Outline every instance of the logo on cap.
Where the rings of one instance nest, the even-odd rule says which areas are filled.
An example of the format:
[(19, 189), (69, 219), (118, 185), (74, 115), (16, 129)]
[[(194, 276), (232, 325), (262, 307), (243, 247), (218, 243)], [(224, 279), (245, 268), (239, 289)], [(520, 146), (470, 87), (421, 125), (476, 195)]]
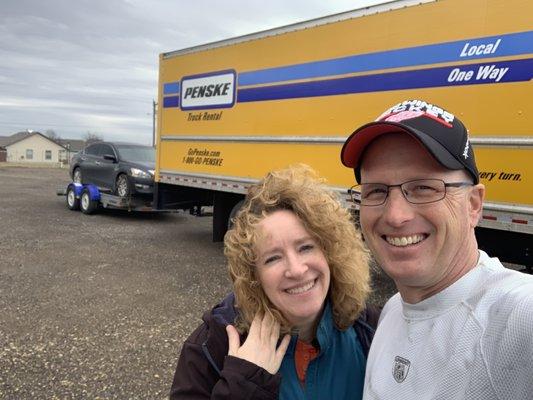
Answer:
[(464, 150), (462, 156), (463, 154), (464, 159), (466, 160), (468, 158), (469, 144), (469, 139), (467, 139), (466, 142)]
[(436, 121), (449, 128), (452, 128), (452, 124), (455, 118), (455, 116), (439, 107), (429, 103), (419, 100), (410, 100), (397, 104), (386, 111), (377, 118), (376, 121), (398, 122), (423, 116), (426, 117), (431, 118)]

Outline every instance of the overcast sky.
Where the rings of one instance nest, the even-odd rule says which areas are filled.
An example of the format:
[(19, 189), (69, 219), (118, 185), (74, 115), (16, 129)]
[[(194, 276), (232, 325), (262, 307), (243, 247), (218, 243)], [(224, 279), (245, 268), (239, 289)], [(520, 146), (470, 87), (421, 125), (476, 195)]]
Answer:
[(226, 0), (222, 1), (194, 0), (2, 0), (0, 11), (0, 137), (29, 129), (40, 131), (53, 130), (62, 138), (82, 139), (88, 132), (96, 133), (108, 140), (120, 140), (152, 144), (152, 100), (157, 98), (158, 57), (160, 53), (180, 49), (366, 6), (384, 0)]

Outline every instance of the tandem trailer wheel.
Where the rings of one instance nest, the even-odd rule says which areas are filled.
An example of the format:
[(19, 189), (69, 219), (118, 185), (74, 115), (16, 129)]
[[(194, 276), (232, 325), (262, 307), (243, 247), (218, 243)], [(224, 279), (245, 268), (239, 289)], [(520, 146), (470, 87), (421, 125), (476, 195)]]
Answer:
[(98, 201), (94, 200), (91, 199), (91, 196), (88, 188), (84, 188), (81, 194), (80, 199), (80, 210), (85, 214), (93, 214), (96, 210), (98, 206)]
[(74, 211), (79, 210), (80, 206), (80, 201), (76, 194), (74, 187), (70, 186), (67, 188), (66, 195), (66, 202), (67, 206), (69, 209)]

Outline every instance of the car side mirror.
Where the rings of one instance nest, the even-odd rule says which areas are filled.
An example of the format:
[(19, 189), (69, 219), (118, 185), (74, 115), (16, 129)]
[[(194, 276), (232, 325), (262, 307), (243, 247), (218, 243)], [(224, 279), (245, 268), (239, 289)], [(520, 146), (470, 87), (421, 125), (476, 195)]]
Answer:
[(116, 163), (117, 161), (116, 157), (114, 155), (106, 154), (102, 157), (106, 160), (113, 161), (111, 162)]

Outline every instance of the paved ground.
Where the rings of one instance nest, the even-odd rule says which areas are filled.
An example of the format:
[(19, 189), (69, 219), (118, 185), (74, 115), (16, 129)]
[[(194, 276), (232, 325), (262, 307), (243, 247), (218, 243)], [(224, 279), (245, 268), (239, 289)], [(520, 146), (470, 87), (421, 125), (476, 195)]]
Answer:
[[(199, 323), (201, 314), (225, 295), (229, 290), (221, 244), (211, 242), (211, 217), (196, 218), (184, 213), (168, 214), (134, 214), (106, 211), (90, 216), (67, 210), (63, 198), (55, 195), (56, 186), (68, 183), (68, 172), (61, 169), (1, 167), (0, 175), (0, 399), (166, 399), (182, 342)], [(390, 281), (382, 280), (375, 285), (386, 288), (377, 294), (381, 302), (391, 291)]]

